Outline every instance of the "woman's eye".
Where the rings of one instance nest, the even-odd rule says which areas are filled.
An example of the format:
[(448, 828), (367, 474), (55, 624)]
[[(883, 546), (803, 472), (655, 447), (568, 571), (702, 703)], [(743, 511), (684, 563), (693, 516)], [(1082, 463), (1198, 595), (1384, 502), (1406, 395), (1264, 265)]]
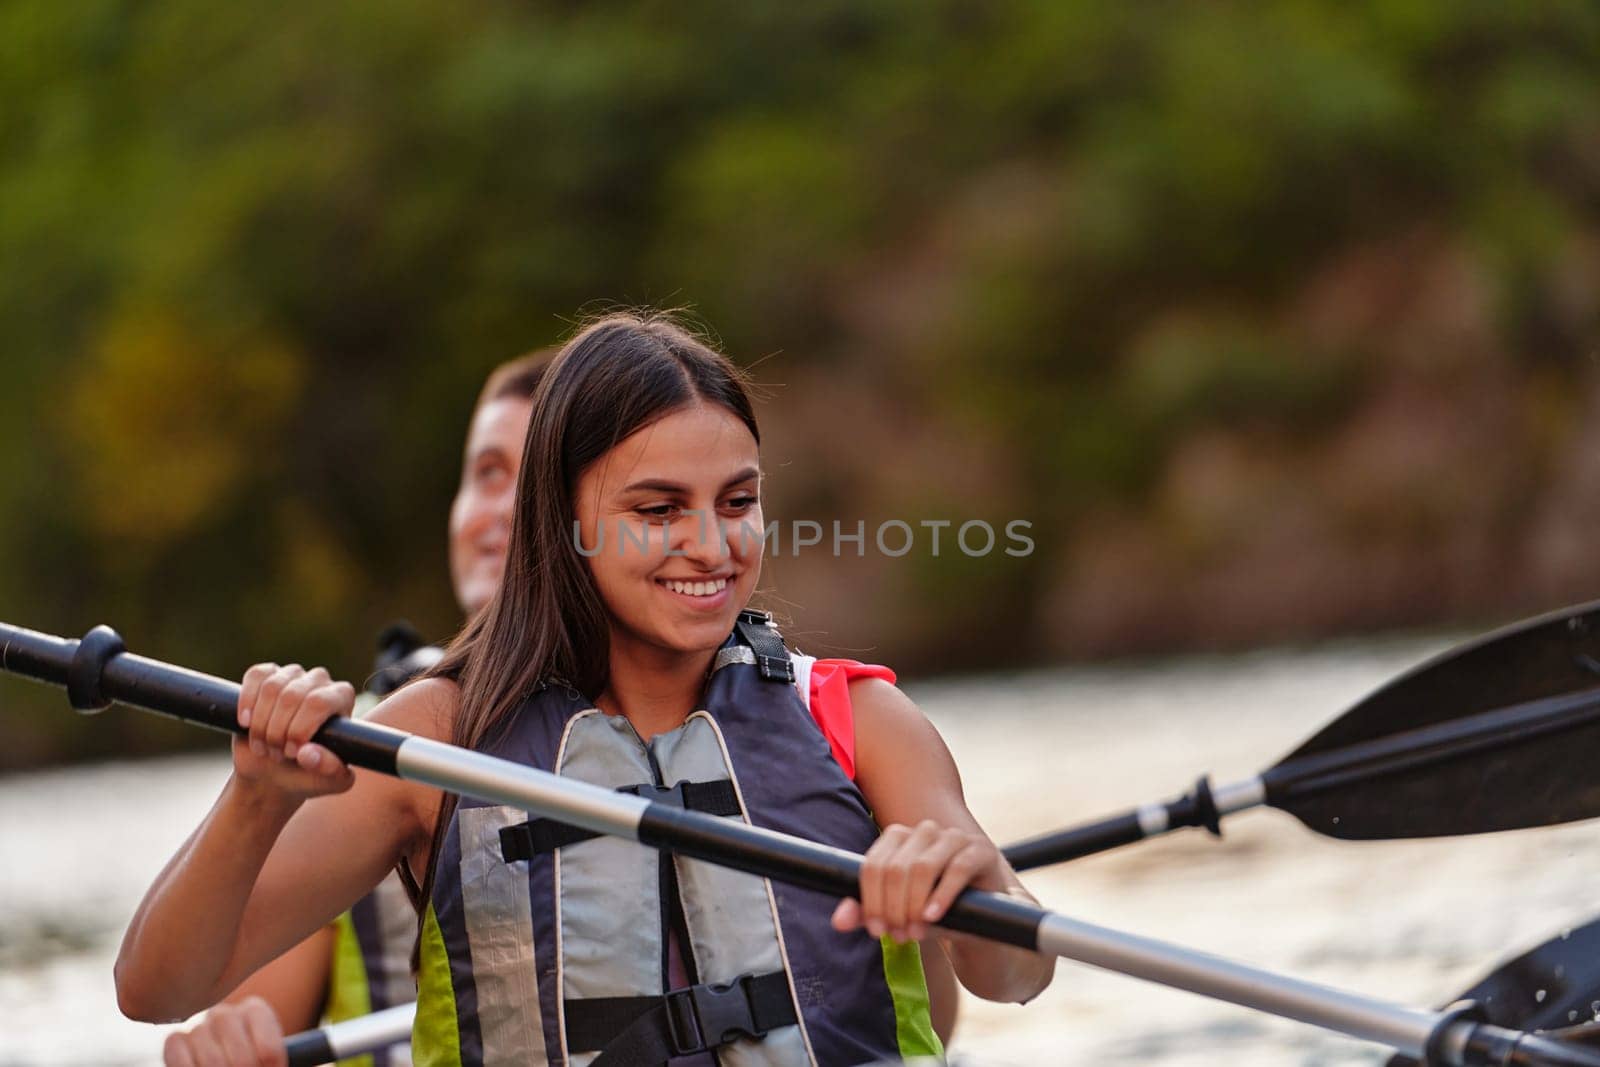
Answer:
[(635, 509), (637, 513), (653, 518), (665, 519), (673, 517), (678, 511), (677, 505), (667, 504), (660, 505), (639, 507)]
[(744, 495), (732, 498), (725, 503), (724, 507), (736, 511), (742, 511), (747, 510), (759, 504), (759, 498), (753, 495)]

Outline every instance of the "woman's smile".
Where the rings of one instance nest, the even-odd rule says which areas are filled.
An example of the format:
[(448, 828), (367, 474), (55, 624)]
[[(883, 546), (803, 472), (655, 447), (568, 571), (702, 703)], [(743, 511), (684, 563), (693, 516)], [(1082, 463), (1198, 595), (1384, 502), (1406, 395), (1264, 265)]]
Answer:
[(655, 584), (677, 602), (693, 610), (706, 611), (716, 611), (725, 606), (728, 600), (731, 576), (721, 576), (714, 578), (688, 579), (684, 580), (663, 578), (655, 578)]

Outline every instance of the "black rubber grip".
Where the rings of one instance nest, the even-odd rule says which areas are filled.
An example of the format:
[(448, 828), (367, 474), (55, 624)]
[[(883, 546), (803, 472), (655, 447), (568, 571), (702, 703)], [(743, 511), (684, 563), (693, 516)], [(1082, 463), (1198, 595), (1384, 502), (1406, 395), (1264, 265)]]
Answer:
[(1093, 823), (1045, 834), (1010, 845), (1002, 851), (1015, 870), (1026, 870), (1094, 854), (1137, 842), (1145, 837), (1136, 813), (1130, 812)]
[(0, 623), (0, 669), (52, 684), (65, 685), (78, 642), (12, 625)]
[[(112, 700), (231, 734), (246, 734), (236, 721), (240, 684), (122, 651), (122, 639), (110, 627), (96, 627), (81, 641), (71, 641), (0, 623), (0, 669), (67, 687), (79, 710), (96, 710)], [(386, 727), (337, 717), (326, 722), (312, 738), (351, 765), (396, 774), (398, 748), (409, 735)]]
[(337, 1057), (328, 1040), (325, 1031), (319, 1029), (304, 1032), (290, 1036), (285, 1041), (285, 1050), (289, 1067), (317, 1067), (334, 1062)]

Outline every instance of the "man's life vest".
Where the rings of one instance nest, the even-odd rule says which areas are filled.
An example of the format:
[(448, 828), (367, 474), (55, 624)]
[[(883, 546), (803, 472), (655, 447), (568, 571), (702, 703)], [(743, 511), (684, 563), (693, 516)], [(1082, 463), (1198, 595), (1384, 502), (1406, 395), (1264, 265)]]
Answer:
[[(335, 945), (331, 960), (323, 1018), (330, 1023), (352, 1019), (415, 1000), (416, 988), (411, 969), (411, 956), (416, 934), (416, 913), (398, 873), (391, 873), (378, 887), (334, 921)], [(356, 714), (361, 717), (385, 697), (435, 663), (443, 654), (439, 647), (427, 644), (408, 623), (398, 622), (387, 627), (378, 638), (378, 653), (366, 689), (358, 698)], [(409, 1046), (402, 1045), (340, 1062), (340, 1067), (410, 1067)]]
[[(829, 1067), (941, 1052), (932, 1030), (918, 946), (834, 931), (829, 921), (836, 899), (620, 840), (590, 835), (518, 810), (463, 798), (446, 831), (424, 924), (413, 1056), (418, 1065), (504, 1064), (639, 1067), (690, 1056), (727, 1067)], [(679, 727), (644, 742), (624, 717), (604, 715), (591, 701), (557, 683), (534, 692), (485, 752), (572, 777), (862, 853), (879, 833), (860, 791), (841, 769), (795, 686), (795, 662), (766, 617), (746, 611), (716, 657), (701, 706)]]
[[(398, 873), (393, 873), (334, 922), (335, 945), (331, 961), (324, 1020), (332, 1024), (414, 1001), (417, 991), (411, 971), (411, 954), (416, 934), (416, 914)], [(339, 1062), (341, 1067), (408, 1067), (412, 1063), (408, 1045), (400, 1045)]]

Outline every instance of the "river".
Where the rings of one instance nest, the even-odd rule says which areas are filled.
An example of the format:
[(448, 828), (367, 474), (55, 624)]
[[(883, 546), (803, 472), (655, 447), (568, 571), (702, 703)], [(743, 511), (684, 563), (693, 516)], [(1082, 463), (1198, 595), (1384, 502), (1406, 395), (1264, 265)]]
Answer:
[[(1593, 825), (1580, 825), (1475, 838), (1352, 844), (1317, 837), (1282, 812), (1260, 811), (1234, 817), (1222, 842), (1191, 831), (1029, 876), (1029, 884), (1046, 905), (1087, 921), (1157, 937), (1320, 982), (1421, 1006), (1449, 1001), (1495, 962), (1600, 913), (1600, 854)], [(945, 735), (964, 776), (970, 806), (994, 836), (1003, 841), (1182, 791), (1203, 771), (1224, 782), (1258, 772), (1378, 684), (1447, 643), (1439, 638), (1332, 644), (1305, 650), (1076, 668), (993, 677), (904, 683)], [(123, 1020), (116, 1009), (110, 967), (123, 928), (146, 884), (206, 809), (227, 774), (221, 754), (70, 769), (0, 778), (0, 1066), (158, 1064), (163, 1030)], [(1380, 1048), (1064, 961), (1046, 994), (1020, 1008), (968, 1000), (953, 1052), (970, 1065), (1334, 1065), (1382, 1063)]]

